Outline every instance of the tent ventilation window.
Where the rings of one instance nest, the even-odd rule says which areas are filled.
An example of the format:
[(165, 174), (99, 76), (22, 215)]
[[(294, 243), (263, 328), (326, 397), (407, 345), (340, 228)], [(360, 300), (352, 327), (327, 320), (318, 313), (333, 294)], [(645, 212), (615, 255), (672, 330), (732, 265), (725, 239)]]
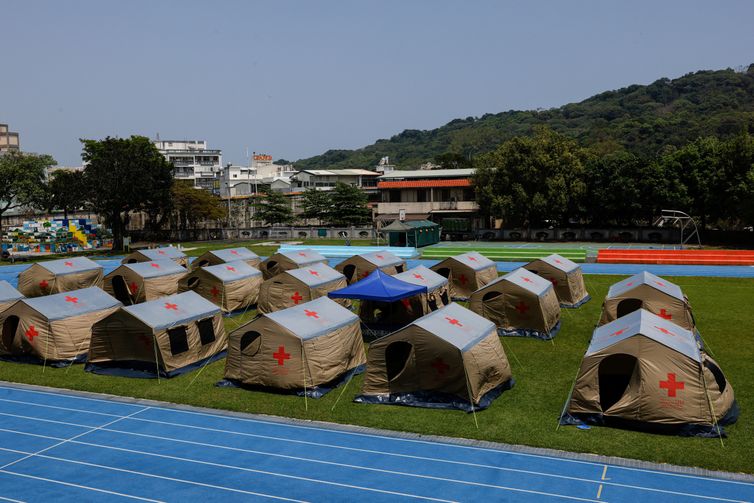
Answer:
[(483, 302), (486, 302), (496, 298), (502, 295), (502, 293), (498, 291), (492, 291), (485, 294), (482, 299)]
[(139, 261), (136, 259), (132, 259), (134, 258), (127, 260), (127, 263), (132, 264), (132, 263), (136, 263)]
[(539, 272), (536, 270), (529, 269), (529, 273), (530, 272), (534, 274), (539, 275)]
[(276, 270), (278, 264), (277, 261), (269, 261), (266, 265), (267, 271), (271, 273)]
[(643, 304), (641, 299), (630, 298), (622, 300), (618, 303), (617, 310), (617, 318), (624, 316), (642, 308)]
[[(122, 303), (127, 306), (133, 304), (131, 294), (122, 275), (115, 275), (112, 279), (112, 286), (115, 298)], [(138, 292), (133, 292), (134, 297)]]
[(431, 311), (434, 311), (438, 309), (437, 303), (433, 297), (430, 297), (428, 300), (428, 304)]
[(401, 374), (405, 368), (413, 348), (412, 344), (404, 341), (397, 341), (388, 345), (385, 351), (385, 356), (387, 371), (387, 377), (390, 382)]
[(449, 278), (451, 272), (449, 268), (445, 267), (438, 269), (436, 272), (446, 278)]
[(213, 318), (205, 318), (207, 319), (200, 320), (197, 324), (199, 330), (200, 340), (202, 345), (206, 345), (215, 342), (216, 338), (214, 329)]
[(176, 355), (186, 352), (189, 348), (188, 344), (186, 327), (183, 326), (172, 328), (167, 330), (169, 338), (171, 354)]
[(720, 392), (722, 393), (726, 388), (727, 381), (719, 367), (713, 363), (709, 361), (704, 361), (704, 366), (712, 373), (714, 377)]
[(189, 278), (187, 284), (188, 288), (193, 290), (197, 288), (198, 287), (200, 283), (200, 279), (198, 277), (194, 276)]
[(210, 264), (209, 260), (203, 259), (198, 263), (198, 267), (204, 267)]
[(240, 350), (247, 356), (255, 356), (258, 352), (261, 346), (261, 333), (254, 331), (250, 331), (243, 334), (240, 340)]
[(600, 401), (601, 408), (604, 414), (622, 398), (627, 388), (638, 365), (637, 359), (634, 356), (620, 353), (605, 357), (600, 364), (598, 374)]
[(351, 281), (354, 275), (356, 267), (354, 264), (349, 264), (344, 267), (343, 272), (343, 273), (349, 283)]
[(404, 272), (404, 266), (401, 264), (397, 265), (396, 264), (395, 268), (398, 274)]
[(19, 322), (19, 316), (10, 316), (3, 322), (2, 333), (2, 344), (6, 351), (10, 351), (18, 326)]

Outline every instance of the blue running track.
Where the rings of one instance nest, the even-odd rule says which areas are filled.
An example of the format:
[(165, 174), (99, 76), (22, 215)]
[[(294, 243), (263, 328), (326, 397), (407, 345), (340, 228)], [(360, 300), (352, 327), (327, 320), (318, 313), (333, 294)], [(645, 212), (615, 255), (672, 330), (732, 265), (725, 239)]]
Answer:
[(543, 501), (678, 502), (754, 501), (754, 478), (740, 475), (661, 471), (638, 463), (628, 466), (600, 462), (599, 457), (559, 457), (556, 452), (519, 452), (505, 446), (476, 442), (413, 436), (351, 427), (223, 413), (207, 409), (179, 408), (156, 402), (114, 399), (0, 382), (0, 500), (7, 501), (224, 501), (252, 501), (263, 500), (343, 502), (413, 500), (438, 501)]

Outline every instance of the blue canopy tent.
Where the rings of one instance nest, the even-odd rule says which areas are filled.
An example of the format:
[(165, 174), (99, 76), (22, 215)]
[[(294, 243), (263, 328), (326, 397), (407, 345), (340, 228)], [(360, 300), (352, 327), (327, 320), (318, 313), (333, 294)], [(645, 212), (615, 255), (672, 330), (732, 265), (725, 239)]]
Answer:
[(406, 308), (409, 304), (407, 298), (428, 293), (427, 286), (405, 282), (376, 269), (367, 277), (347, 287), (327, 293), (330, 298), (344, 298), (360, 300), (359, 315), (367, 331), (374, 336), (380, 336), (400, 328), (413, 320), (407, 318)]

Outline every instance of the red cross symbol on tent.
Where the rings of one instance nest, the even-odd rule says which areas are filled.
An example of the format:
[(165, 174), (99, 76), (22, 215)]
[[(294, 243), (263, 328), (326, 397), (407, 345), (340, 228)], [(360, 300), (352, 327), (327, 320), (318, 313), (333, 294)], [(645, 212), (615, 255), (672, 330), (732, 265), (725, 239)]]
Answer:
[(529, 306), (522, 301), (518, 301), (520, 302), (515, 306), (515, 308), (521, 315), (525, 315), (526, 313), (530, 308)]
[(415, 273), (414, 272), (413, 277), (420, 280), (424, 280), (423, 276), (421, 274)]
[(236, 272), (236, 269), (232, 266), (226, 266), (226, 268), (227, 270), (232, 272)]
[(40, 289), (46, 289), (49, 285), (49, 283), (45, 280), (43, 280), (39, 282), (39, 285)]
[(78, 299), (77, 297), (67, 296), (65, 297), (65, 301), (71, 303), (76, 304), (78, 303)]
[(629, 287), (633, 285), (633, 282), (630, 282), (625, 285)]
[(164, 308), (168, 310), (172, 310), (177, 311), (178, 309), (178, 308), (177, 304), (170, 303), (166, 302)]
[(219, 289), (215, 286), (214, 285), (210, 292), (213, 298), (216, 298), (219, 294), (220, 293)]
[(672, 319), (672, 315), (668, 313), (667, 312), (665, 308), (661, 309), (659, 314), (658, 314), (661, 318), (669, 320)]
[(383, 260), (385, 256), (378, 254), (374, 256), (376, 257), (376, 258), (380, 260)]
[(312, 317), (316, 319), (319, 319), (319, 316), (317, 312), (305, 309), (304, 311), (307, 317)]
[(404, 298), (400, 300), (402, 304), (406, 310), (411, 311), (412, 309), (411, 303), (409, 299), (408, 298)]
[(655, 329), (666, 335), (673, 336), (677, 335), (675, 334), (671, 331), (663, 327), (654, 326)]
[(298, 255), (304, 257), (306, 257), (306, 253), (304, 252), (299, 252)]
[(468, 256), (468, 260), (476, 262), (477, 261), (476, 257), (472, 256)]
[(67, 261), (63, 263), (65, 264), (64, 265), (68, 267), (73, 267), (73, 263), (71, 261)]
[(317, 271), (309, 269), (311, 270), (307, 271), (310, 272), (308, 273), (315, 276), (319, 276), (319, 273)]
[(659, 281), (655, 281), (655, 282), (658, 286), (662, 287), (666, 286), (665, 284)]
[(296, 291), (293, 296), (289, 297), (294, 301), (294, 304), (298, 304), (303, 298), (299, 293), (300, 292)]
[(534, 283), (533, 282), (530, 278), (526, 277), (521, 277), (522, 281), (530, 283)]
[(369, 276), (370, 272), (368, 271), (364, 271), (361, 276), (363, 278), (365, 278)]
[(35, 328), (34, 325), (30, 325), (28, 329), (26, 330), (25, 334), (27, 338), (29, 341), (33, 341), (33, 338), (39, 335), (39, 334)]
[(667, 389), (667, 397), (676, 397), (676, 390), (683, 390), (685, 386), (685, 383), (681, 381), (676, 381), (676, 373), (667, 373), (667, 381), (660, 381), (659, 384), (660, 389)]
[(239, 255), (239, 252), (236, 250), (231, 250), (230, 253), (234, 255)]
[(277, 360), (278, 366), (283, 366), (286, 360), (290, 359), (291, 355), (290, 354), (285, 352), (285, 347), (281, 345), (276, 353), (273, 353), (273, 358)]
[(457, 327), (461, 327), (464, 325), (461, 323), (456, 319), (448, 317), (445, 317), (449, 324), (459, 326)]
[(560, 264), (562, 265), (563, 263), (562, 261), (558, 259), (554, 259), (554, 261), (555, 263)]
[(162, 250), (158, 250), (158, 252), (157, 253), (161, 255), (165, 255), (166, 253), (166, 252)]
[(133, 281), (128, 285), (130, 291), (132, 295), (135, 295), (137, 293), (138, 289), (138, 285)]
[(620, 335), (626, 331), (624, 330), (628, 329), (625, 327), (621, 329), (616, 331), (609, 335), (609, 337), (619, 336)]
[(461, 277), (460, 275), (459, 279), (462, 285), (465, 285), (468, 280), (463, 273), (462, 275), (461, 273)]
[(440, 375), (444, 375), (446, 371), (448, 371), (450, 367), (447, 363), (444, 362), (442, 358), (438, 357), (432, 361), (431, 365), (436, 371)]
[(151, 267), (159, 269), (160, 267), (160, 265), (154, 262), (150, 263)]

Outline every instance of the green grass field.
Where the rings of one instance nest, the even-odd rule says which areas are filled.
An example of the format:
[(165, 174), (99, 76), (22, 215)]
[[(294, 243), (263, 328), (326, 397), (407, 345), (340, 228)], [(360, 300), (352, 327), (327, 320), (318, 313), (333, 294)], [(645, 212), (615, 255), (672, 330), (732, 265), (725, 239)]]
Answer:
[[(549, 247), (537, 248), (520, 248), (499, 246), (501, 247), (478, 247), (477, 251), (481, 254), (495, 261), (529, 261), (556, 253), (575, 262), (585, 262), (587, 254), (587, 250), (575, 248), (553, 248)], [(442, 259), (470, 251), (469, 247), (438, 246), (434, 247), (421, 248), (421, 254), (423, 259)]]
[[(478, 430), (471, 415), (458, 411), (429, 410), (394, 406), (353, 404), (350, 399), (359, 391), (361, 377), (355, 378), (347, 387), (338, 389), (318, 401), (292, 396), (213, 387), (223, 376), (224, 360), (208, 366), (199, 374), (195, 372), (169, 380), (142, 380), (87, 374), (80, 364), (66, 369), (55, 369), (32, 365), (0, 362), (0, 378), (10, 381), (152, 399), (230, 410), (353, 424), (373, 427), (527, 445), (740, 472), (754, 473), (754, 432), (752, 384), (754, 353), (754, 310), (750, 308), (754, 293), (754, 281), (741, 279), (703, 278), (667, 278), (679, 284), (690, 298), (700, 330), (735, 390), (742, 411), (739, 423), (727, 428), (729, 436), (722, 445), (718, 439), (683, 438), (596, 427), (587, 431), (565, 426), (556, 431), (557, 419), (587, 344), (609, 285), (621, 278), (614, 276), (585, 276), (593, 300), (577, 310), (563, 310), (563, 329), (553, 343), (531, 339), (505, 338), (503, 342), (518, 384), (495, 401), (490, 408), (477, 414)], [(226, 318), (226, 329), (231, 330), (256, 313), (249, 312), (243, 317)]]

